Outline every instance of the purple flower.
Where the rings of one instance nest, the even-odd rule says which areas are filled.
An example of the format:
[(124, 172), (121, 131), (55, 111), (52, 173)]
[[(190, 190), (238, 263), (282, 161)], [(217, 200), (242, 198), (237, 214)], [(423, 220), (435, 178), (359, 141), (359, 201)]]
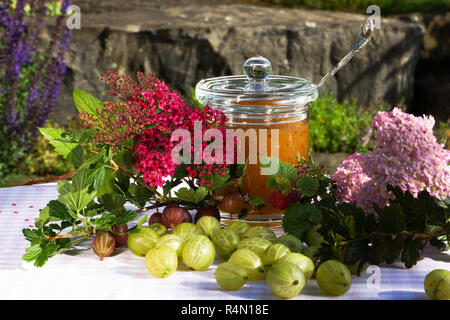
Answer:
[(59, 92), (59, 86), (62, 82), (66, 68), (64, 55), (68, 49), (71, 38), (71, 31), (65, 28), (65, 12), (71, 1), (63, 0), (61, 6), (62, 15), (58, 16), (51, 37), (50, 43), (45, 45), (39, 37), (45, 24), (46, 12), (46, 0), (37, 0), (29, 1), (31, 14), (26, 20), (24, 10), (27, 0), (17, 0), (15, 8), (11, 7), (11, 1), (2, 0), (0, 4), (0, 121), (1, 127), (0, 144), (4, 150), (0, 155), (0, 178), (13, 168), (20, 159), (13, 159), (14, 155), (24, 156), (33, 150), (37, 135), (37, 127), (44, 125), (55, 105)]

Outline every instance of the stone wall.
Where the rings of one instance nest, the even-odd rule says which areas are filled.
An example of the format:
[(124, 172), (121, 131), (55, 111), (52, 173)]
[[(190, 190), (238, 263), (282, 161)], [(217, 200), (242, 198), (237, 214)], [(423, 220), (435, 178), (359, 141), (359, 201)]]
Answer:
[[(136, 10), (136, 0), (130, 0), (121, 12), (109, 2), (101, 2), (105, 7), (88, 6), (87, 1), (81, 1), (81, 30), (74, 31), (73, 40), (67, 58), (67, 73), (57, 105), (54, 116), (59, 121), (76, 112), (70, 95), (73, 89), (83, 89), (99, 97), (104, 89), (99, 76), (105, 69), (133, 74), (137, 71), (154, 72), (176, 89), (186, 94), (200, 79), (221, 75), (242, 74), (242, 66), (245, 60), (254, 55), (263, 55), (273, 63), (273, 74), (297, 76), (317, 81), (346, 54), (353, 43), (359, 37), (360, 27), (367, 17), (361, 15), (333, 12), (232, 5), (218, 1), (191, 4), (185, 1), (168, 2), (158, 1)], [(321, 89), (321, 94), (332, 90), (339, 99), (357, 99), (362, 104), (386, 102), (392, 105), (401, 104), (411, 105), (414, 85), (414, 76), (425, 29), (417, 22), (386, 18), (382, 20), (382, 29), (378, 31), (369, 45)]]

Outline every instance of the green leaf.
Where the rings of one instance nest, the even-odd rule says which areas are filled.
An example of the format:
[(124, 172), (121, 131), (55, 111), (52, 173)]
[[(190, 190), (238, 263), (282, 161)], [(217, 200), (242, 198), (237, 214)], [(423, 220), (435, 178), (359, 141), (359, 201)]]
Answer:
[(35, 229), (30, 229), (26, 228), (28, 229), (22, 229), (22, 232), (27, 241), (31, 242), (31, 244), (34, 244), (40, 241), (41, 239), (41, 234), (39, 230)]
[(199, 202), (203, 201), (208, 194), (209, 193), (207, 189), (205, 187), (201, 186), (195, 192), (194, 201), (195, 203), (199, 203)]
[(318, 231), (320, 229), (321, 225), (315, 225), (308, 231), (306, 236), (305, 241), (308, 245), (308, 247), (304, 250), (304, 254), (310, 257), (312, 257), (318, 253), (321, 246), (325, 241), (323, 237)]
[(246, 219), (248, 217), (249, 213), (247, 208), (243, 208), (239, 214), (238, 217), (239, 221), (240, 220)]
[(108, 194), (103, 194), (99, 199), (98, 197), (99, 202), (103, 205), (104, 208), (110, 211), (116, 211), (121, 210), (123, 209), (126, 202), (126, 197), (120, 194), (114, 193), (106, 193)]
[(138, 215), (139, 214), (135, 211), (129, 210), (127, 212), (119, 216), (116, 220), (114, 224), (118, 226), (124, 225), (134, 220), (135, 220)]
[(22, 257), (23, 260), (29, 262), (30, 262), (36, 259), (39, 254), (41, 254), (42, 250), (42, 249), (39, 243), (37, 244), (32, 245), (24, 250), (26, 252)]
[(82, 90), (74, 90), (73, 95), (74, 102), (77, 109), (79, 113), (86, 113), (92, 116), (96, 119), (102, 122), (102, 121), (98, 115), (100, 111), (101, 111), (103, 107), (100, 101), (88, 93)]
[(290, 162), (284, 162), (286, 163), (281, 163), (279, 170), (277, 174), (279, 176), (287, 179), (291, 182), (294, 182), (297, 177), (297, 171), (294, 166), (289, 163)]
[(79, 166), (83, 161), (83, 151), (81, 147), (78, 142), (74, 142), (69, 139), (68, 135), (65, 131), (61, 129), (51, 128), (38, 128), (41, 133), (49, 142), (55, 149), (55, 151), (61, 155), (66, 159), (74, 163), (74, 165)]
[(320, 210), (315, 206), (311, 204), (307, 203), (294, 203), (289, 206), (284, 215), (282, 225), (285, 232), (294, 235), (304, 242), (305, 237), (309, 230), (313, 227), (313, 223), (319, 223), (320, 219)]
[(195, 197), (195, 190), (189, 188), (183, 187), (185, 188), (180, 188), (179, 190), (175, 192), (176, 197), (181, 200), (183, 201), (195, 203), (194, 199)]
[(139, 228), (146, 222), (147, 222), (148, 219), (148, 215), (143, 215), (138, 221), (138, 223), (136, 227)]
[(40, 267), (44, 265), (47, 261), (49, 257), (57, 253), (57, 251), (59, 247), (57, 244), (53, 243), (48, 243), (43, 247), (41, 247), (41, 252), (37, 254), (34, 265), (37, 267)]
[(208, 188), (211, 190), (215, 190), (224, 188), (232, 184), (233, 183), (229, 174), (224, 175), (226, 176), (221, 176), (221, 175), (216, 173), (212, 175), (213, 184)]
[(254, 207), (256, 207), (264, 205), (265, 203), (264, 199), (260, 198), (262, 197), (257, 196), (253, 196), (249, 201), (249, 205), (250, 204)]
[(35, 221), (35, 226), (39, 229), (43, 229), (46, 224), (50, 222), (57, 221), (58, 221), (62, 220), (58, 217), (51, 216), (50, 213), (51, 209), (47, 206), (41, 210), (40, 209), (39, 219), (38, 217)]
[(401, 253), (404, 246), (404, 241), (402, 237), (398, 236), (393, 239), (390, 239), (386, 240), (386, 246), (385, 259), (388, 264), (390, 264), (394, 263)]
[(296, 182), (296, 187), (299, 188), (302, 194), (307, 197), (313, 197), (316, 193), (318, 189), (319, 185), (318, 179), (317, 181), (316, 179), (306, 176), (302, 177), (300, 177)]
[(406, 228), (405, 216), (400, 205), (396, 203), (389, 206), (387, 206), (381, 209), (375, 205), (375, 209), (379, 217), (379, 228), (380, 232), (387, 233), (397, 233), (405, 230)]
[(419, 260), (421, 256), (421, 253), (424, 247), (423, 241), (421, 239), (417, 238), (418, 239), (405, 239), (404, 248), (401, 257), (402, 262), (404, 262), (406, 268), (410, 268), (416, 264)]
[[(81, 212), (95, 197), (96, 193), (95, 191), (89, 192), (89, 173), (87, 169), (79, 171), (72, 177), (72, 184), (65, 182), (58, 183), (58, 190), (60, 193), (58, 200), (59, 201), (67, 206), (67, 208), (77, 213)], [(73, 216), (73, 213), (70, 214)]]
[(204, 187), (200, 187), (196, 190), (184, 187), (185, 188), (181, 188), (175, 193), (177, 197), (177, 198), (183, 201), (194, 203), (198, 203), (204, 200), (204, 199), (208, 194), (208, 190)]
[(101, 166), (97, 168), (92, 172), (90, 176), (90, 181), (91, 179), (94, 190), (99, 190), (103, 185), (105, 178), (107, 169), (106, 168), (104, 165), (101, 165)]

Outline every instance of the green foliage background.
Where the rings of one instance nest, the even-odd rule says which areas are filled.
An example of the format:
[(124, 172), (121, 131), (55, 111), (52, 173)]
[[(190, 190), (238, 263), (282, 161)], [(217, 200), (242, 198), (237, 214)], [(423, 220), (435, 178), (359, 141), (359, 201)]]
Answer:
[(417, 12), (428, 13), (440, 13), (450, 11), (450, 0), (237, 0), (237, 2), (246, 3), (262, 3), (289, 6), (297, 6), (315, 9), (341, 11), (356, 12), (365, 13), (367, 8), (371, 5), (376, 5), (380, 7), (382, 14), (393, 14)]

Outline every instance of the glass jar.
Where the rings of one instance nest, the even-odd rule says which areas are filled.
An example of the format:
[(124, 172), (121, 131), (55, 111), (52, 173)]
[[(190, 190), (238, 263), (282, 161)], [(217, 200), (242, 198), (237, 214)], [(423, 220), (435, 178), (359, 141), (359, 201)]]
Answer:
[[(309, 158), (309, 103), (318, 97), (318, 86), (306, 79), (288, 76), (270, 75), (272, 70), (270, 62), (265, 58), (258, 56), (247, 60), (244, 65), (244, 75), (219, 77), (202, 80), (196, 86), (195, 94), (199, 102), (221, 111), (227, 116), (227, 127), (234, 130), (241, 129), (240, 133), (246, 138), (240, 141), (238, 137), (237, 156), (238, 163), (242, 163), (243, 158), (239, 156), (239, 150), (245, 150), (245, 159), (249, 162), (242, 180), (241, 190), (250, 197), (259, 196), (268, 203), (270, 194), (274, 190), (267, 187), (268, 173), (273, 174), (274, 172), (261, 172), (260, 160), (265, 159), (260, 157), (270, 156), (295, 165), (297, 157)], [(268, 205), (260, 210), (250, 212), (247, 219), (250, 223), (274, 227), (280, 225), (282, 211)], [(222, 212), (223, 221), (237, 219), (237, 215)]]

